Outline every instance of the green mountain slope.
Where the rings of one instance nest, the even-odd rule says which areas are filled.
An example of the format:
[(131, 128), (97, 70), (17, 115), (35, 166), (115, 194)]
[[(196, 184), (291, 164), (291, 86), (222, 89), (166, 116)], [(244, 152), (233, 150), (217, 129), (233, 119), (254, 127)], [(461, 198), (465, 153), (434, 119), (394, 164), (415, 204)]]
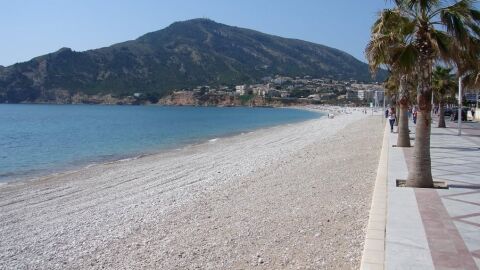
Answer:
[[(371, 81), (367, 65), (342, 51), (313, 43), (270, 35), (247, 29), (229, 26), (205, 19), (196, 19), (188, 21), (177, 22), (164, 29), (144, 35), (135, 40), (124, 42), (107, 47), (83, 52), (76, 52), (64, 47), (56, 52), (35, 58), (27, 62), (20, 63), (7, 67), (0, 68), (0, 102), (16, 102), (54, 99), (59, 92), (64, 93), (105, 94), (124, 95), (136, 92), (165, 94), (174, 89), (190, 87), (207, 84), (215, 85), (228, 84), (253, 83), (264, 77), (273, 75), (327, 77), (338, 79), (355, 79), (363, 81)], [(380, 80), (386, 75), (381, 71)]]

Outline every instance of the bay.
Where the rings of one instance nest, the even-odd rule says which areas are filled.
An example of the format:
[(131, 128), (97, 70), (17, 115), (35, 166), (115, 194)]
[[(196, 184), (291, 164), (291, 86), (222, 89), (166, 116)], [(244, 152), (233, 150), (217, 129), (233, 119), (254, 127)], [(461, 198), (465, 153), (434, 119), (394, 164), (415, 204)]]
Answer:
[(70, 169), (89, 164), (115, 160), (145, 154), (155, 153), (162, 150), (175, 148), (220, 137), (246, 132), (261, 128), (307, 120), (320, 117), (320, 113), (295, 109), (228, 107), (185, 107), (139, 106), (76, 105), (1, 104), (0, 109), (0, 182), (15, 180)]

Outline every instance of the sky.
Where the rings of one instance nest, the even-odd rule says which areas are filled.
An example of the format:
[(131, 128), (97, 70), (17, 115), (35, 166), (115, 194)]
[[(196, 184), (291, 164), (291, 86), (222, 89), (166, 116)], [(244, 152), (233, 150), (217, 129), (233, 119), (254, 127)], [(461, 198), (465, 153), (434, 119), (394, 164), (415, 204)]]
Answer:
[(229, 25), (247, 28), (284, 37), (300, 39), (325, 45), (342, 50), (365, 62), (364, 49), (370, 37), (370, 28), (379, 11), (389, 4), (384, 0), (226, 0), (64, 0), (0, 0), (0, 65), (6, 66), (19, 62), (27, 61), (34, 57), (52, 52), (66, 46), (76, 51), (81, 51), (108, 46), (116, 43), (134, 39), (146, 33), (162, 29), (174, 22), (197, 18), (206, 18)]

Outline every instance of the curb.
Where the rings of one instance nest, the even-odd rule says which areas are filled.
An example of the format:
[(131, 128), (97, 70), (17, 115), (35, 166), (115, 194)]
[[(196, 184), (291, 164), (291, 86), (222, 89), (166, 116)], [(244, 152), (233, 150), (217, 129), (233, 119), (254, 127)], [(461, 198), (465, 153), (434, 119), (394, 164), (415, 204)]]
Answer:
[(374, 189), (372, 199), (364, 247), (362, 254), (361, 264), (360, 269), (365, 270), (377, 269), (382, 270), (385, 268), (385, 240), (386, 228), (387, 206), (387, 185), (388, 163), (388, 157), (389, 127), (387, 122), (385, 127), (382, 146)]

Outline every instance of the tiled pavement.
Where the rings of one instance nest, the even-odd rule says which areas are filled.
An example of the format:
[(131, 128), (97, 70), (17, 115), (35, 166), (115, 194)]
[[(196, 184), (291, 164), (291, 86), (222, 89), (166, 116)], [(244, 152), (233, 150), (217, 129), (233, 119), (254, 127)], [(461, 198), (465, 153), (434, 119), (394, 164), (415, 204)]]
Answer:
[[(435, 180), (448, 182), (449, 189), (417, 189), (396, 187), (396, 179), (406, 179), (413, 148), (397, 148), (391, 146), (396, 143), (397, 133), (388, 134), (388, 151), (386, 165), (388, 174), (383, 178), (387, 185), (387, 203), (384, 251), (384, 264), (369, 264), (362, 260), (362, 269), (480, 269), (480, 123), (463, 123), (462, 136), (458, 136), (455, 123), (447, 121), (447, 128), (436, 128), (436, 123), (433, 124), (431, 142), (432, 173)], [(414, 144), (414, 125), (410, 123), (412, 132), (411, 137)]]
[[(462, 260), (463, 265), (470, 265), (472, 260), (476, 265), (464, 269), (480, 269), (480, 123), (466, 123), (462, 124), (462, 136), (458, 136), (456, 126), (453, 122), (447, 121), (447, 129), (438, 129), (440, 134), (434, 139), (435, 144), (432, 144), (432, 168), (435, 178), (446, 180), (449, 184), (450, 190), (438, 190), (437, 192), (447, 216), (443, 219), (445, 223), (450, 223), (454, 226), (450, 234), (454, 241), (455, 247), (462, 256), (457, 259)], [(461, 251), (465, 248), (465, 252)]]

